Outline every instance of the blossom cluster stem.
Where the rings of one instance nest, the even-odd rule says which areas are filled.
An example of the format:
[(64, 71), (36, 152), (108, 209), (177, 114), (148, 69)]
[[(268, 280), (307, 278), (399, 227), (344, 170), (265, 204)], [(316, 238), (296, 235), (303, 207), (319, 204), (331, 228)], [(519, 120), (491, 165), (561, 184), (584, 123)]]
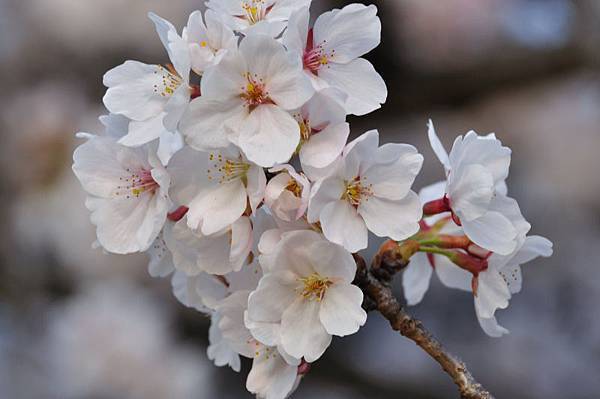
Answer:
[[(380, 256), (375, 258), (372, 266), (369, 270), (362, 256), (354, 255), (357, 266), (357, 273), (355, 282), (363, 291), (368, 310), (377, 310), (387, 319), (393, 329), (412, 341), (433, 358), (452, 379), (458, 388), (462, 399), (494, 399), (493, 395), (477, 382), (467, 368), (466, 364), (445, 349), (441, 343), (431, 334), (421, 322), (410, 315), (399, 302), (394, 295), (389, 284), (390, 280), (384, 280), (375, 276), (371, 270), (383, 268), (378, 262), (386, 258)], [(406, 260), (404, 266), (409, 265)]]

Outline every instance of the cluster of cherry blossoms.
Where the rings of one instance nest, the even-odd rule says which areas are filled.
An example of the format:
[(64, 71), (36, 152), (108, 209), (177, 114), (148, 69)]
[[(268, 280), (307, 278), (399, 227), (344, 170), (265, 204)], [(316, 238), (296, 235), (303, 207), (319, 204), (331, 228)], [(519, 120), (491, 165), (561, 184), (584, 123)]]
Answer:
[(107, 90), (103, 101), (110, 114), (100, 118), (106, 129), (103, 135), (78, 134), (87, 140), (75, 151), (73, 169), (88, 195), (86, 203), (97, 231), (97, 245), (114, 254), (145, 252), (150, 256), (149, 273), (155, 277), (171, 277), (174, 295), (185, 305), (211, 317), (209, 356), (216, 365), (241, 370), (241, 357), (254, 359), (246, 388), (260, 398), (282, 399), (288, 396), (331, 343), (333, 337), (354, 334), (366, 323), (362, 290), (353, 284), (357, 267), (352, 254), (368, 247), (370, 233), (411, 249), (412, 259), (402, 278), (408, 304), (417, 304), (426, 292), (434, 268), (444, 285), (473, 292), (477, 317), (485, 332), (496, 337), (507, 331), (496, 323), (495, 310), (507, 308), (511, 295), (521, 290), (520, 265), (538, 256), (550, 256), (553, 245), (541, 236), (527, 236), (530, 226), (505, 188), (511, 153), (494, 135), (481, 136), (473, 132), (458, 137), (448, 155), (429, 124), (429, 139), (446, 172), (447, 180), (414, 193), (411, 188), (424, 160), (413, 145), (380, 143), (377, 130), (370, 131), (347, 143), (350, 131), (346, 115), (363, 115), (378, 109), (388, 96), (385, 83), (370, 62), (361, 57), (379, 44), (381, 28), (375, 5), (353, 4), (321, 14), (310, 27), (309, 0), (208, 0), (206, 13), (193, 12), (180, 35), (171, 23), (153, 14), (149, 15), (171, 62), (164, 66), (128, 61), (106, 73), (104, 80)]

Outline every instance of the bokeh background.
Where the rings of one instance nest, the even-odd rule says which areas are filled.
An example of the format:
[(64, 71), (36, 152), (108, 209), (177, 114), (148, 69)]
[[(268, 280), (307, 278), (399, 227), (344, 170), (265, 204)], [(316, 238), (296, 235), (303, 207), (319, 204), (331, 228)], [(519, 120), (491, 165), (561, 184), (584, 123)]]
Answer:
[[(555, 242), (555, 257), (530, 263), (524, 269), (524, 291), (512, 299), (509, 310), (498, 312), (499, 321), (513, 333), (501, 339), (487, 338), (477, 325), (470, 295), (445, 289), (436, 280), (422, 304), (412, 309), (451, 351), (462, 356), (476, 376), (500, 398), (598, 398), (600, 394), (600, 279), (598, 253), (600, 235), (600, 0), (381, 0), (377, 3), (383, 23), (383, 44), (368, 56), (387, 81), (390, 99), (381, 110), (361, 118), (350, 118), (354, 136), (377, 127), (385, 140), (415, 144), (427, 158), (416, 188), (441, 179), (442, 171), (426, 141), (426, 120), (433, 117), (442, 140), (449, 147), (454, 137), (473, 128), (481, 133), (494, 132), (514, 150), (509, 188), (537, 233)], [(168, 61), (145, 12), (153, 10), (182, 28), (190, 11), (203, 7), (200, 0), (0, 0), (0, 399), (160, 399), (251, 398), (243, 389), (245, 376), (213, 367), (206, 358), (208, 318), (175, 303), (168, 280), (153, 280), (147, 275), (145, 256), (115, 257), (90, 248), (95, 235), (83, 203), (85, 197), (70, 169), (76, 131), (100, 132), (97, 116), (102, 114), (102, 73), (129, 58), (161, 64)], [(454, 386), (438, 366), (410, 342), (392, 331), (381, 317), (372, 313), (366, 327), (348, 339), (337, 341), (304, 381), (295, 397), (333, 399), (436, 399), (457, 397)], [(314, 13), (350, 2), (314, 0)]]

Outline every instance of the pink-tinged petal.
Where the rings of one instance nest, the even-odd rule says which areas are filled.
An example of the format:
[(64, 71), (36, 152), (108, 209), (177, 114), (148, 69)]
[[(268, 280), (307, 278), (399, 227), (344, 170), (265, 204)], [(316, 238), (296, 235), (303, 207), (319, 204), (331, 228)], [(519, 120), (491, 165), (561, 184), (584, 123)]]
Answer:
[(326, 292), (321, 304), (320, 313), (320, 319), (327, 333), (342, 337), (356, 333), (366, 322), (367, 318), (367, 314), (362, 308), (363, 294), (360, 288), (356, 286), (347, 284), (333, 284)]
[(282, 344), (285, 351), (290, 355), (298, 359), (303, 358), (308, 362), (311, 363), (319, 359), (331, 343), (332, 337), (325, 329), (322, 324), (319, 317), (321, 302), (304, 299), (302, 296), (298, 296), (296, 300), (287, 308), (283, 314), (281, 322)]
[(412, 306), (420, 303), (429, 287), (431, 276), (434, 269), (427, 258), (426, 254), (420, 253), (416, 253), (411, 259), (410, 263), (403, 273), (402, 278), (403, 291), (408, 305)]
[(331, 86), (337, 88), (349, 96), (345, 105), (347, 113), (360, 116), (367, 114), (380, 108), (382, 104), (386, 101), (388, 93), (386, 85), (383, 79), (370, 62), (362, 58), (359, 58), (347, 64), (329, 63), (326, 68), (321, 68), (319, 72), (319, 78), (325, 81)]
[(341, 245), (349, 251), (353, 253), (368, 247), (368, 231), (364, 221), (359, 215), (354, 207), (344, 200), (339, 200), (335, 202), (331, 202), (324, 207), (320, 215), (321, 227), (326, 238), (332, 242)]
[(422, 208), (421, 203), (418, 197), (414, 192), (410, 191), (406, 197), (401, 200), (390, 200), (373, 196), (360, 202), (358, 212), (365, 222), (369, 230), (378, 236), (391, 238), (397, 241), (403, 240), (413, 235), (419, 231), (419, 225), (418, 223), (422, 216)]

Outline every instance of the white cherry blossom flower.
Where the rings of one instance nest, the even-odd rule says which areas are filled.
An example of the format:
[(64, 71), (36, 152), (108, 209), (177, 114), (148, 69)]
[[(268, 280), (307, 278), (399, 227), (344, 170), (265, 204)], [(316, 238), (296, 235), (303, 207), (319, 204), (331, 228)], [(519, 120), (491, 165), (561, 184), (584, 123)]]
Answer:
[(310, 183), (304, 175), (298, 173), (289, 165), (282, 165), (269, 169), (271, 173), (281, 172), (270, 180), (266, 187), (265, 196), (265, 203), (275, 216), (285, 221), (290, 222), (297, 220), (303, 217), (308, 207), (308, 203), (310, 194)]
[(188, 43), (191, 61), (191, 68), (196, 74), (201, 75), (209, 67), (218, 64), (228, 50), (236, 49), (238, 40), (233, 31), (223, 23), (222, 19), (213, 10), (206, 10), (204, 17), (204, 21), (200, 11), (195, 11), (190, 14), (187, 25), (183, 30), (182, 35), (182, 39)]
[(476, 244), (495, 253), (506, 255), (514, 251), (518, 242), (518, 233), (516, 227), (505, 213), (512, 211), (503, 198), (506, 194), (505, 180), (508, 176), (511, 154), (511, 150), (503, 146), (494, 134), (480, 136), (472, 131), (456, 139), (449, 155), (445, 151), (435, 132), (432, 121), (430, 121), (428, 135), (434, 151), (446, 170), (447, 179), (446, 195), (442, 201), (446, 210), (451, 211), (464, 230), (466, 235)]
[[(120, 139), (120, 144), (136, 147), (158, 139), (169, 142), (178, 140), (177, 126), (190, 101), (191, 91), (189, 80), (191, 65), (190, 54), (187, 43), (179, 36), (172, 24), (150, 12), (149, 16), (155, 24), (160, 38), (169, 55), (171, 63), (167, 68), (160, 65), (150, 65), (135, 61), (127, 61), (123, 64), (112, 69), (104, 75), (104, 84), (108, 89), (104, 97), (104, 104), (110, 112), (127, 117), (130, 121), (128, 125), (127, 134)], [(166, 154), (163, 159), (167, 161), (171, 154)]]
[(332, 335), (343, 336), (355, 333), (366, 321), (366, 313), (362, 308), (363, 292), (352, 284), (356, 270), (356, 265), (351, 255), (340, 246), (327, 241), (318, 233), (311, 231), (298, 231), (285, 236), (278, 245), (274, 256), (267, 258), (272, 264), (262, 266), (265, 273), (256, 290), (249, 296), (247, 320), (254, 323), (280, 324), (280, 345), (287, 354), (297, 359), (304, 358), (308, 363), (319, 359), (331, 342)]
[(245, 263), (251, 251), (253, 242), (252, 227), (248, 217), (242, 216), (230, 226), (217, 233), (207, 236), (189, 228), (185, 218), (172, 225), (168, 224), (164, 230), (164, 241), (171, 252), (175, 268), (189, 276), (197, 275), (203, 272), (222, 276), (233, 271), (239, 271)]
[(176, 271), (173, 275), (171, 281), (173, 293), (180, 303), (187, 307), (192, 308), (205, 314), (210, 314), (222, 301), (229, 293), (228, 287), (225, 285), (223, 280), (218, 276), (214, 276), (203, 272), (193, 276), (189, 276), (182, 272)]
[(377, 131), (369, 131), (347, 146), (332, 175), (314, 184), (308, 210), (308, 219), (310, 223), (320, 222), (325, 236), (328, 240), (341, 245), (351, 252), (356, 252), (368, 246), (368, 230), (381, 237), (389, 237), (397, 241), (408, 238), (419, 230), (419, 221), (422, 215), (421, 204), (418, 197), (410, 188), (421, 168), (423, 158), (413, 146), (401, 144), (389, 144), (379, 147), (379, 136)]
[(341, 154), (346, 144), (350, 131), (350, 127), (346, 121), (346, 114), (343, 105), (347, 96), (333, 88), (327, 88), (318, 92), (299, 110), (293, 113), (300, 126), (301, 135), (299, 157), (304, 173), (313, 181), (318, 180), (328, 174), (328, 168)]
[(146, 252), (150, 260), (149, 261), (148, 269), (149, 273), (152, 277), (166, 277), (175, 271), (172, 255), (167, 246), (163, 236), (162, 231), (154, 242)]
[(144, 251), (150, 248), (164, 225), (171, 202), (168, 196), (170, 177), (156, 155), (154, 146), (145, 146), (138, 148), (131, 148), (120, 145), (111, 137), (90, 136), (88, 141), (75, 149), (73, 171), (88, 194), (86, 205), (91, 212), (91, 221), (97, 228), (98, 241), (103, 248), (110, 252), (122, 254)]
[(169, 165), (169, 171), (173, 177), (174, 190), (170, 193), (177, 204), (187, 206), (189, 210), (186, 216), (188, 225), (192, 230), (197, 230), (205, 236), (209, 236), (222, 231), (230, 226), (240, 218), (248, 209), (255, 211), (263, 199), (266, 183), (266, 179), (263, 169), (252, 163), (236, 150), (231, 147), (209, 153), (199, 152), (187, 147), (175, 154)]
[(209, 0), (206, 4), (208, 8), (213, 10), (218, 13), (233, 30), (244, 33), (246, 36), (250, 33), (260, 33), (276, 37), (285, 29), (288, 20), (291, 14), (296, 10), (301, 8), (310, 6), (312, 0)]
[(283, 37), (283, 42), (290, 51), (302, 57), (305, 72), (311, 79), (315, 88), (335, 87), (348, 95), (345, 105), (348, 114), (364, 115), (378, 109), (387, 99), (387, 87), (381, 76), (376, 72), (372, 64), (361, 56), (369, 52), (380, 44), (381, 24), (377, 14), (377, 7), (373, 5), (351, 4), (341, 9), (337, 9), (325, 13), (317, 18), (313, 29), (309, 29), (309, 8), (298, 9), (290, 18), (289, 25)]
[(201, 83), (202, 96), (191, 102), (189, 110), (183, 118), (180, 128), (190, 146), (198, 150), (207, 151), (225, 147), (232, 143), (239, 146), (249, 160), (263, 167), (268, 167), (288, 161), (295, 151), (300, 141), (300, 126), (288, 112), (299, 108), (313, 95), (314, 91), (300, 64), (295, 62), (283, 46), (274, 39), (263, 35), (250, 35), (243, 39), (237, 51), (229, 51), (218, 66), (207, 70)]

